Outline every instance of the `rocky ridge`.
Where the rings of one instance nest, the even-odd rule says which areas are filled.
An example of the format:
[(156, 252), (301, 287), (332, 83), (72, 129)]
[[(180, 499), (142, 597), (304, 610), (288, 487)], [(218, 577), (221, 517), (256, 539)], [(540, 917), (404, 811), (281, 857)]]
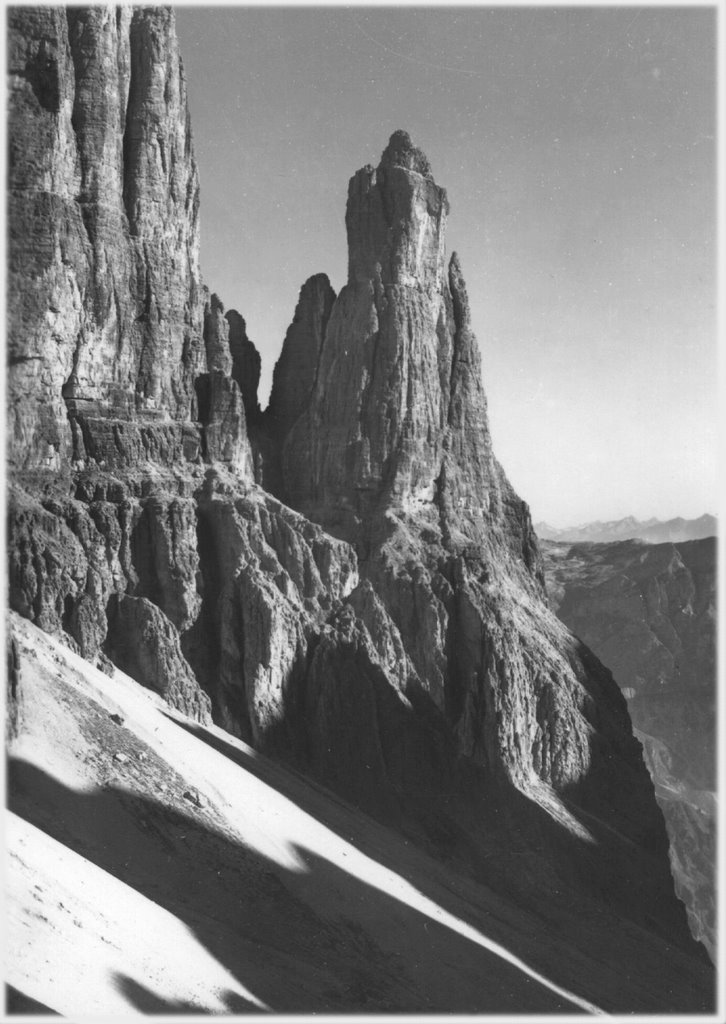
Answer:
[[(240, 317), (202, 287), (198, 264), (198, 183), (172, 11), (156, 8), (15, 8), (10, 13), (9, 339), (10, 605), (102, 668), (113, 662), (194, 718), (208, 721), (312, 773), (352, 801), (478, 871), (491, 830), (533, 827), (541, 845), (522, 852), (520, 878), (499, 877), (500, 884), (534, 891), (545, 873), (576, 875), (587, 891), (607, 892), (631, 916), (688, 947), (683, 916), (669, 889), (665, 832), (623, 698), (608, 671), (547, 609), (539, 550), (526, 506), (514, 493), (492, 452), (479, 362), (460, 263), (444, 253), (447, 198), (422, 154), (403, 131), (394, 133), (377, 168), (366, 167), (352, 178), (348, 197), (349, 281), (337, 298), (322, 274), (307, 281), (278, 365), (270, 408), (261, 414), (256, 393), (260, 364)], [(542, 814), (553, 826), (533, 826)]]

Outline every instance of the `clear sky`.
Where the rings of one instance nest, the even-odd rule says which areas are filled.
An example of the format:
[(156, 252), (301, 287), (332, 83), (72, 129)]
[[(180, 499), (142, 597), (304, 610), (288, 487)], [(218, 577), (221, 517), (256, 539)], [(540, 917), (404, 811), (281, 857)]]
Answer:
[(262, 403), (302, 282), (313, 273), (326, 272), (337, 292), (345, 282), (347, 263), (344, 218), (348, 179), (360, 166), (377, 162), (393, 129), (405, 129), (430, 160), (435, 178), (450, 194), (448, 249), (460, 254), (482, 355), (495, 452), (535, 518), (561, 525), (626, 516), (694, 517), (717, 508), (717, 470), (715, 130), (716, 17), (714, 8), (322, 7), (176, 7), (177, 27), (187, 74), (195, 147), (201, 176), (202, 274), (226, 305), (241, 312), (263, 359)]

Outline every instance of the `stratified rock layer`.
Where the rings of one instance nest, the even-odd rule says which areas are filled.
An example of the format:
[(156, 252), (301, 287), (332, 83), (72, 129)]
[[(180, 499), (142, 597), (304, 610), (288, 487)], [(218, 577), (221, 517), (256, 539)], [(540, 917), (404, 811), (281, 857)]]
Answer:
[(71, 460), (105, 462), (115, 448), (113, 429), (138, 434), (143, 455), (154, 445), (146, 438), (157, 424), (178, 437), (185, 422), (196, 419), (195, 377), (204, 367), (201, 291), (198, 264), (198, 176), (192, 153), (185, 84), (171, 11), (159, 8), (51, 8), (9, 10), (9, 213), (11, 258), (8, 291), (10, 462), (18, 467), (61, 469)]
[[(10, 604), (51, 632), (59, 632), (88, 659), (104, 659), (106, 649), (134, 654), (126, 663), (142, 681), (159, 689), (184, 710), (204, 717), (208, 701), (178, 650), (179, 636), (193, 626), (202, 603), (197, 593), (196, 514), (191, 494), (206, 462), (226, 464), (243, 479), (253, 474), (242, 395), (231, 375), (233, 362), (222, 304), (201, 287), (198, 263), (198, 177), (192, 147), (184, 76), (170, 9), (48, 8), (9, 10), (9, 108), (8, 455), (15, 484), (10, 497)], [(133, 642), (134, 630), (147, 635), (159, 626), (158, 653), (153, 666)]]

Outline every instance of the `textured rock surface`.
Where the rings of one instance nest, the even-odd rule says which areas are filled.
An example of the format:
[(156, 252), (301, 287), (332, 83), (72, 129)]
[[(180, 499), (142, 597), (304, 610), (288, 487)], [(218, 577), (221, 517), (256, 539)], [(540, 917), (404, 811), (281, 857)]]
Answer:
[(448, 198), (433, 180), (428, 162), (404, 133), (394, 133), (377, 169), (365, 168), (351, 180), (348, 202), (349, 280), (332, 308), (308, 409), (297, 418), (283, 444), (283, 495), (291, 504), (357, 546), (363, 574), (372, 581), (411, 654), (418, 684), (453, 730), (460, 753), (526, 787), (536, 776), (560, 789), (585, 785), (598, 771), (600, 758), (646, 785), (638, 746), (629, 735), (625, 708), (617, 687), (601, 667), (584, 668), (572, 643), (544, 605), (541, 564), (526, 505), (516, 497), (493, 456), (482, 383), (479, 350), (470, 325), (468, 301), (458, 258), (446, 262), (443, 247)]
[(232, 357), (229, 340), (229, 325), (222, 302), (216, 294), (211, 294), (205, 303), (204, 318), (204, 337), (207, 367), (210, 372), (218, 371), (228, 376), (232, 373)]
[(253, 472), (251, 450), (248, 442), (245, 409), (241, 393), (235, 380), (220, 371), (199, 375), (196, 379), (196, 386), (200, 418), (203, 423), (201, 452), (207, 461), (226, 463), (242, 476), (252, 476)]
[(169, 703), (194, 719), (204, 722), (211, 722), (209, 697), (200, 690), (196, 679), (181, 651), (179, 635), (175, 627), (157, 606), (145, 598), (136, 598), (125, 595), (114, 595), (110, 603), (107, 654), (120, 669), (165, 698)]
[(646, 762), (656, 786), (656, 795), (664, 816), (670, 843), (670, 861), (677, 894), (686, 907), (689, 925), (693, 936), (704, 944), (713, 962), (717, 963), (717, 906), (716, 884), (718, 812), (716, 792), (695, 788), (684, 781), (680, 760), (673, 757), (672, 752), (663, 741), (638, 731), (644, 749)]
[(635, 541), (607, 544), (545, 545), (547, 578), (551, 602), (561, 619), (611, 667), (628, 700), (631, 716), (641, 739), (669, 834), (672, 868), (679, 895), (686, 905), (692, 932), (715, 955), (715, 888), (716, 684), (716, 542), (713, 538), (677, 544), (649, 545)]
[(103, 461), (103, 450), (87, 452), (88, 435), (112, 429), (103, 421), (153, 423), (174, 421), (174, 432), (195, 416), (194, 378), (204, 367), (201, 294), (198, 264), (198, 177), (192, 153), (184, 78), (170, 11), (162, 8), (49, 8), (9, 10), (9, 217), (11, 258), (8, 285), (9, 390), (9, 454), (12, 465), (61, 469), (70, 459)]
[[(255, 479), (264, 488), (279, 496), (284, 496), (282, 465), (285, 440), (298, 417), (308, 408), (311, 393), (317, 378), (319, 361), (328, 321), (336, 297), (326, 275), (320, 274), (309, 278), (302, 287), (293, 320), (286, 333), (280, 356), (275, 366), (269, 405), (261, 415), (257, 403), (257, 386), (259, 378), (259, 355), (250, 368), (254, 392), (245, 402), (255, 409), (251, 442), (253, 451)], [(235, 314), (242, 324), (237, 333), (244, 335), (244, 321)], [(242, 359), (238, 357), (238, 366), (243, 366)], [(229, 322), (234, 325), (235, 321), (233, 316)], [(234, 350), (241, 350), (238, 343)]]
[[(164, 654), (150, 671), (149, 651), (125, 662), (143, 683), (165, 692), (171, 702), (190, 709), (209, 703), (174, 645), (195, 625), (202, 605), (198, 592), (197, 515), (192, 495), (205, 461), (226, 464), (242, 478), (253, 475), (242, 395), (231, 375), (234, 365), (222, 303), (201, 287), (198, 264), (198, 181), (173, 15), (168, 9), (42, 8), (9, 11), (10, 168), (9, 173), (9, 458), (15, 481), (9, 501), (10, 604), (47, 630), (59, 633), (88, 659), (104, 662), (104, 648), (124, 651), (136, 626), (147, 635), (155, 624), (173, 630), (171, 661), (180, 681), (162, 680)], [(109, 605), (120, 636), (109, 635)]]
[(302, 287), (293, 320), (286, 334), (281, 354), (275, 366), (269, 405), (265, 417), (271, 421), (271, 429), (276, 437), (285, 438), (293, 424), (307, 407), (317, 376), (319, 359), (328, 322), (336, 295), (326, 275), (320, 274), (308, 279)]
[[(546, 608), (539, 552), (526, 505), (514, 494), (492, 452), (477, 350), (459, 261), (445, 258), (446, 195), (405, 133), (394, 134), (377, 169), (365, 168), (351, 182), (347, 215), (350, 249), (350, 281), (335, 299), (324, 276), (305, 284), (276, 377), (272, 412), (260, 416), (256, 395), (260, 361), (241, 320), (200, 286), (197, 263), (197, 185), (181, 68), (169, 10), (49, 9), (11, 11), (10, 388), (12, 504), (9, 524), (11, 607), (106, 668), (109, 656), (178, 707), (225, 729), (312, 772), (344, 796), (409, 830), (418, 842), (529, 901), (572, 875), (580, 892), (612, 901), (633, 921), (688, 949), (688, 938), (667, 871), (665, 832), (622, 696), (609, 674)], [(525, 835), (516, 879), (497, 864), (514, 834)]]
[(197, 617), (201, 603), (197, 591), (196, 518), (188, 499), (170, 499), (159, 492), (143, 498), (118, 482), (96, 480), (90, 502), (47, 492), (38, 500), (17, 487), (11, 491), (9, 513), (9, 605), (48, 631), (62, 635), (67, 643), (89, 660), (103, 665), (108, 654), (139, 681), (165, 695), (171, 704), (205, 721), (208, 716), (208, 700), (180, 653), (178, 631), (187, 630)]
[(279, 746), (285, 741), (295, 745), (296, 712), (299, 707), (297, 687), (305, 676), (308, 645), (316, 625), (321, 624), (334, 607), (358, 582), (356, 558), (349, 546), (326, 535), (321, 529), (257, 489), (242, 491), (234, 477), (211, 470), (197, 494), (198, 516), (197, 539), (201, 559), (203, 606), (199, 629), (189, 637), (189, 655), (215, 702), (215, 718), (232, 732), (262, 744)]

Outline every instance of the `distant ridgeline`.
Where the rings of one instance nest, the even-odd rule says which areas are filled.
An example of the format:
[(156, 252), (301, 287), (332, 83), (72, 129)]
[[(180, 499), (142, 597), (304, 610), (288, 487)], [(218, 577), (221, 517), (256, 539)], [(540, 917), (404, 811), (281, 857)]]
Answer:
[(640, 521), (630, 517), (608, 522), (594, 522), (575, 527), (558, 529), (543, 522), (535, 524), (536, 535), (542, 540), (577, 543), (607, 543), (621, 540), (636, 539), (656, 544), (666, 542), (675, 543), (717, 536), (717, 519), (713, 515), (705, 514), (695, 520), (687, 520), (680, 517), (665, 521), (654, 519)]
[[(320, 273), (305, 282), (275, 370), (270, 406), (262, 413), (256, 396), (260, 362), (240, 317), (203, 286), (199, 271), (199, 186), (173, 12), (159, 8), (9, 8), (8, 347), (9, 600), (11, 607), (108, 672), (118, 667), (202, 723), (210, 721), (309, 774), (360, 808), (407, 833), (507, 897), (540, 901), (556, 921), (558, 900), (589, 899), (681, 952), (700, 1010), (712, 1001), (711, 978), (673, 889), (664, 823), (623, 696), (610, 673), (549, 609), (540, 551), (527, 506), (514, 492), (492, 452), (480, 363), (460, 261), (444, 252), (448, 201), (423, 154), (402, 131), (393, 132), (377, 167), (367, 165), (351, 177), (347, 201), (348, 280), (338, 296)], [(515, 867), (506, 853), (515, 834), (526, 837)]]

